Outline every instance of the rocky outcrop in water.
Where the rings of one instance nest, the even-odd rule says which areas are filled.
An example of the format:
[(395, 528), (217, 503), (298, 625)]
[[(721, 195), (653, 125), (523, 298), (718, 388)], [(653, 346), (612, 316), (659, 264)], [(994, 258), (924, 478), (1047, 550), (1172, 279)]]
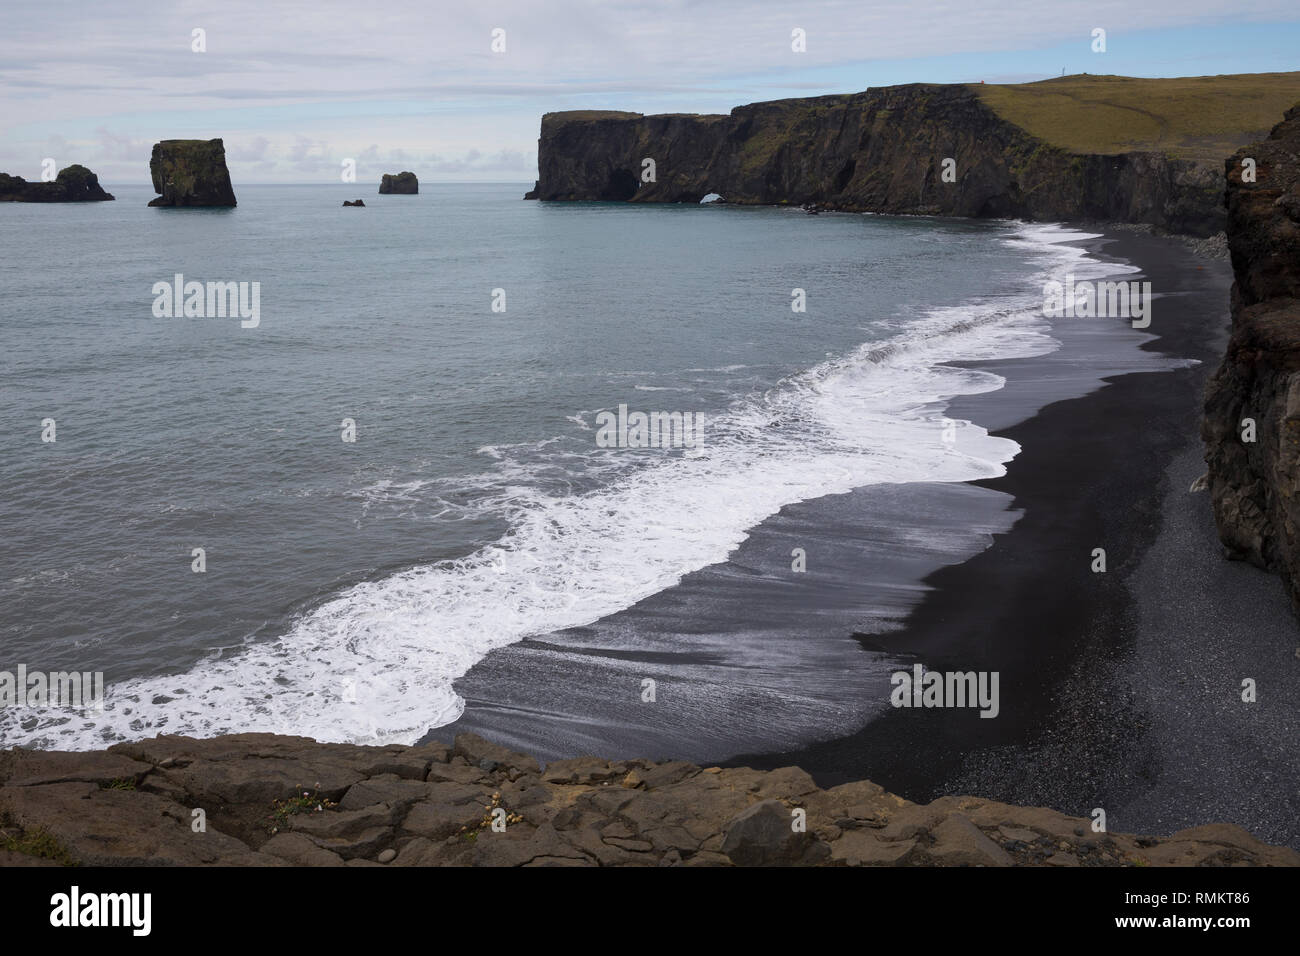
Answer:
[(586, 757), (540, 764), (469, 733), (446, 745), (364, 747), (265, 734), (243, 734), (203, 740), (168, 735), (88, 753), (0, 751), (0, 865), (84, 865), (529, 866), (931, 865), (988, 866), (1300, 865), (1296, 851), (1264, 845), (1236, 826), (1216, 824), (1181, 831), (1166, 838), (1092, 832), (1090, 822), (1045, 809), (1017, 807), (969, 797), (945, 797), (926, 805), (913, 804), (865, 780), (821, 790), (804, 771), (791, 767), (766, 772), (640, 760), (610, 761)]
[(29, 183), (21, 177), (0, 173), (0, 201), (48, 203), (99, 201), (114, 201), (114, 196), (106, 192), (100, 185), (96, 174), (84, 166), (74, 164), (61, 170), (54, 181)]
[(379, 194), (418, 194), (418, 180), (415, 174), (409, 171), (404, 171), (397, 174), (384, 174), (379, 188)]
[[(1219, 535), (1228, 555), (1282, 574), (1295, 607), (1300, 611), (1300, 109), (1298, 105), (1274, 128), (1268, 140), (1242, 150), (1226, 162), (1227, 237), (1235, 276), (1231, 299), (1232, 330), (1224, 361), (1208, 384), (1203, 427), (1209, 483)], [(1254, 165), (1254, 182), (1246, 174), (1249, 159)]]
[(343, 201), (342, 205), (345, 207), (364, 207), (365, 205), (364, 200), (358, 199), (354, 201)]
[(150, 162), (150, 169), (154, 190), (161, 195), (150, 202), (148, 206), (211, 207), (232, 207), (237, 205), (225, 159), (223, 140), (219, 138), (210, 140), (165, 140), (154, 145)]
[[(1100, 220), (1146, 223), (1177, 233), (1208, 236), (1222, 229), (1221, 184), (1216, 169), (1153, 151), (1103, 155), (1073, 153), (1048, 144), (998, 115), (967, 85), (910, 84), (845, 95), (767, 102), (738, 107), (728, 115), (642, 114), (592, 111), (550, 113), (543, 116), (539, 144), (539, 181), (526, 197), (544, 200), (609, 200), (643, 202), (695, 202), (714, 191), (733, 204), (778, 204), (881, 213), (1024, 218), (1038, 220)], [(646, 160), (653, 160), (653, 181), (648, 181)]]

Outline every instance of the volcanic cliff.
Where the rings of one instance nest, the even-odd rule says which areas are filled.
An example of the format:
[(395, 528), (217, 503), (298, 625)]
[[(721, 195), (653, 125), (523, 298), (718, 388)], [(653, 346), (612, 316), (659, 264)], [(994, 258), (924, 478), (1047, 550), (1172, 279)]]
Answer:
[(642, 114), (589, 111), (548, 113), (542, 119), (539, 143), (539, 180), (527, 197), (544, 200), (604, 200), (646, 202), (697, 202), (711, 192), (737, 204), (816, 204), (833, 209), (882, 213), (1146, 223), (1176, 233), (1206, 236), (1223, 229), (1222, 186), (1216, 166), (1159, 149), (1081, 152), (1050, 143), (996, 112), (978, 86), (910, 84), (851, 94), (766, 102), (737, 107), (729, 115)]
[(1210, 488), (1219, 535), (1228, 555), (1283, 574), (1294, 606), (1300, 611), (1300, 433), (1300, 105), (1289, 110), (1267, 140), (1244, 149), (1226, 161), (1227, 232), (1235, 278), (1232, 293), (1232, 330), (1224, 361), (1208, 384), (1203, 427)]

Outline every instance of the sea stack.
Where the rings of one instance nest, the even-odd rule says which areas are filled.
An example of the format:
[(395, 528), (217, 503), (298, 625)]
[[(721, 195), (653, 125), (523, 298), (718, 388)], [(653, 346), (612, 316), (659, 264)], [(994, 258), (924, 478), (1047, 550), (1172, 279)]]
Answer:
[(403, 171), (397, 174), (384, 174), (379, 189), (379, 194), (418, 194), (418, 180), (415, 174), (409, 171)]
[(1295, 609), (1300, 610), (1300, 500), (1294, 492), (1300, 484), (1300, 106), (1291, 108), (1266, 141), (1244, 148), (1226, 161), (1227, 235), (1235, 277), (1231, 296), (1232, 328), (1225, 358), (1207, 387), (1203, 426), (1210, 493), (1219, 536), (1227, 555), (1282, 574)]
[(149, 206), (230, 207), (237, 205), (225, 159), (224, 146), (221, 138), (209, 140), (164, 140), (154, 145), (150, 165), (153, 187), (161, 195), (150, 202)]
[(101, 187), (96, 174), (84, 166), (75, 164), (62, 169), (54, 181), (30, 183), (20, 177), (0, 173), (0, 201), (21, 202), (44, 202), (48, 203), (67, 202), (110, 201), (116, 198)]

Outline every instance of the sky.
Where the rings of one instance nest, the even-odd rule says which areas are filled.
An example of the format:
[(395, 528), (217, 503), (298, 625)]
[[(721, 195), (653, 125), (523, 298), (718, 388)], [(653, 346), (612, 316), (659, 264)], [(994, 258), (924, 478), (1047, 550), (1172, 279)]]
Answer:
[[(409, 168), (425, 181), (534, 181), (540, 117), (565, 108), (720, 114), (752, 101), (853, 91), (907, 82), (1027, 82), (1070, 73), (1176, 76), (1300, 70), (1300, 4), (1293, 0), (948, 0), (811, 0), (804, 2), (717, 0), (482, 0), (473, 3), (232, 0), (6, 3), (0, 37), (0, 171), (38, 181), (45, 158), (89, 166), (105, 185), (147, 183), (152, 143), (169, 138), (224, 138), (233, 183), (340, 183), (344, 160), (355, 160), (357, 183), (377, 182), (382, 174)], [(1095, 28), (1106, 30), (1106, 52), (1093, 51)], [(795, 29), (805, 32), (805, 51), (793, 50)], [(204, 51), (196, 51), (195, 30), (202, 30)]]

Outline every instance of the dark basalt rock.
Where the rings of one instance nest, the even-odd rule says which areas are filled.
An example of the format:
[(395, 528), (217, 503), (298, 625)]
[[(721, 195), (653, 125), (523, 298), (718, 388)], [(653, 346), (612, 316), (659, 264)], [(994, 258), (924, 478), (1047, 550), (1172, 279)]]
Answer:
[[(1224, 360), (1207, 386), (1202, 436), (1206, 444), (1209, 488), (1220, 538), (1227, 555), (1282, 574), (1294, 606), (1300, 612), (1300, 454), (1300, 104), (1288, 111), (1266, 141), (1245, 148), (1226, 161), (1227, 236), (1235, 277), (1231, 298), (1232, 330)], [(1255, 160), (1255, 182), (1243, 182), (1244, 159)], [(1255, 441), (1244, 441), (1244, 419), (1254, 419)]]
[(742, 866), (779, 866), (812, 865), (829, 860), (831, 853), (829, 845), (816, 839), (813, 834), (795, 830), (791, 824), (792, 817), (791, 810), (779, 800), (769, 799), (751, 805), (728, 822), (720, 849), (734, 864)]
[(221, 138), (209, 140), (164, 140), (154, 145), (150, 165), (153, 187), (161, 195), (150, 202), (148, 206), (232, 207), (237, 205), (225, 159), (224, 146)]
[(354, 201), (345, 201), (341, 204), (346, 207), (364, 207), (365, 205), (364, 200), (358, 199)]
[[(1265, 845), (1237, 826), (1212, 824), (1157, 837), (1091, 832), (1091, 822), (1048, 809), (1019, 807), (973, 797), (951, 796), (916, 805), (863, 780), (824, 789), (794, 766), (769, 771), (583, 757), (554, 761), (541, 770), (536, 760), (474, 735), (458, 735), (452, 744), (373, 747), (319, 743), (308, 738), (249, 733), (203, 740), (165, 735), (94, 752), (0, 750), (0, 818), (4, 823), (0, 865), (181, 866), (335, 866), (374, 863), (398, 866), (755, 866), (937, 866), (1297, 866), (1296, 851)], [(206, 831), (195, 833), (190, 826), (193, 807), (207, 808)]]
[[(909, 84), (852, 94), (759, 103), (734, 108), (729, 115), (642, 114), (592, 111), (548, 113), (542, 118), (539, 145), (539, 179), (527, 199), (698, 203), (709, 191), (720, 193), (732, 204), (774, 204), (877, 213), (1148, 223), (1173, 232), (1207, 236), (1222, 230), (1221, 186), (1215, 169), (1160, 153), (1078, 154), (1050, 145), (997, 114), (967, 85)], [(942, 181), (942, 161), (956, 158), (956, 182)], [(643, 160), (656, 161), (655, 182), (642, 181)]]
[(379, 194), (418, 194), (418, 180), (415, 174), (409, 171), (404, 171), (397, 174), (384, 174), (379, 189)]
[(0, 201), (27, 202), (77, 202), (114, 200), (114, 196), (106, 192), (100, 185), (96, 174), (84, 166), (74, 164), (60, 171), (55, 181), (29, 183), (21, 177), (0, 174)]

